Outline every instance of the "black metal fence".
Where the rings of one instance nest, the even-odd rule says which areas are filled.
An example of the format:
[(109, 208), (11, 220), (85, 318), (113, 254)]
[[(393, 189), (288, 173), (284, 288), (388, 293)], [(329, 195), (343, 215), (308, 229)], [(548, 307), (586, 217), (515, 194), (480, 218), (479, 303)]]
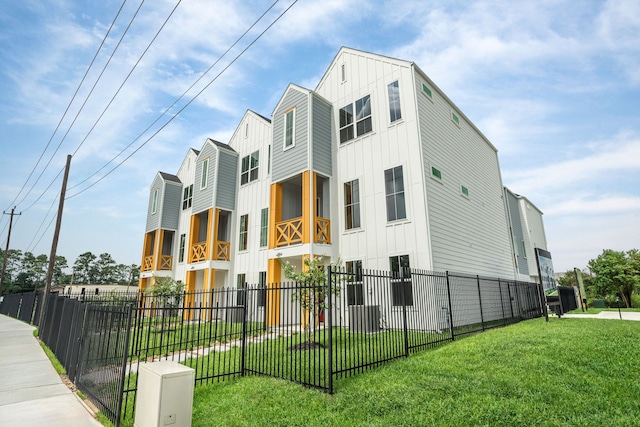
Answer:
[[(282, 378), (333, 393), (335, 379), (354, 375), (384, 363), (465, 335), (544, 315), (540, 287), (536, 284), (461, 274), (409, 270), (398, 272), (328, 270), (328, 283), (284, 283), (155, 297), (147, 294), (110, 293), (106, 295), (53, 295), (48, 301), (40, 335), (67, 370), (71, 380), (118, 426), (121, 416), (133, 419), (139, 364), (169, 359), (194, 368), (196, 385), (252, 374)], [(0, 313), (34, 319), (39, 297), (8, 295), (0, 308)], [(21, 314), (30, 309), (31, 316)]]

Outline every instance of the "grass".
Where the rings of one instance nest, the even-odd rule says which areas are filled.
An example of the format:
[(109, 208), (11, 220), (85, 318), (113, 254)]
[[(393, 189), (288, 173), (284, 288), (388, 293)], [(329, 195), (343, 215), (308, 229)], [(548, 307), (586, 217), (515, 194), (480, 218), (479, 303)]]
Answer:
[[(610, 308), (590, 308), (583, 312), (581, 308), (578, 308), (571, 311), (567, 312), (567, 314), (591, 314), (595, 315), (601, 312), (605, 311), (609, 311), (618, 312), (618, 307)], [(621, 306), (620, 311), (623, 312), (640, 312), (640, 308), (622, 308)]]
[(595, 319), (549, 319), (537, 319), (471, 336), (412, 356), (366, 373), (336, 381), (336, 394), (332, 395), (304, 388), (286, 381), (260, 377), (249, 377), (197, 387), (194, 396), (193, 426), (219, 425), (238, 426), (250, 425), (289, 426), (339, 425), (344, 426), (432, 425), (439, 426), (482, 425), (499, 426), (598, 426), (602, 425), (633, 426), (640, 425), (640, 382), (637, 373), (640, 369), (640, 348), (637, 344), (640, 322), (605, 322)]

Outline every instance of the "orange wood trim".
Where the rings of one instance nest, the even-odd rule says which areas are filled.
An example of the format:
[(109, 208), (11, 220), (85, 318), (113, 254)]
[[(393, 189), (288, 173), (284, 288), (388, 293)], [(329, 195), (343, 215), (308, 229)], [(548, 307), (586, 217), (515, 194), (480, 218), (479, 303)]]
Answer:
[(282, 183), (272, 183), (270, 189), (269, 219), (268, 240), (268, 248), (272, 249), (276, 248), (276, 238), (277, 240), (276, 224), (281, 221), (282, 215)]

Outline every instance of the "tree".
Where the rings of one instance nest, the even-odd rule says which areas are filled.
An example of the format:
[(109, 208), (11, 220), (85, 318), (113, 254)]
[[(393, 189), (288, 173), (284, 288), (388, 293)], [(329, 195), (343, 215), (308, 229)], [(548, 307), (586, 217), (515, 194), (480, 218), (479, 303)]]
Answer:
[(79, 255), (75, 262), (73, 267), (74, 273), (74, 282), (81, 284), (91, 284), (95, 283), (96, 273), (94, 262), (97, 258), (92, 252), (86, 252)]
[(94, 261), (93, 266), (96, 274), (95, 283), (100, 284), (110, 284), (115, 281), (116, 271), (116, 262), (109, 253), (101, 253), (98, 258)]
[(154, 276), (152, 285), (145, 289), (145, 293), (151, 295), (156, 299), (157, 307), (166, 308), (177, 308), (181, 303), (185, 286), (183, 282), (179, 281), (176, 281), (170, 277), (162, 276)]
[[(292, 294), (292, 301), (298, 301), (304, 311), (303, 316), (303, 326), (307, 335), (307, 341), (299, 348), (304, 349), (313, 348), (312, 334), (319, 325), (319, 315), (321, 310), (325, 308), (325, 297), (329, 292), (326, 268), (322, 263), (323, 257), (319, 256), (313, 258), (305, 257), (303, 261), (303, 271), (298, 273), (293, 265), (287, 261), (279, 260), (285, 277), (296, 282), (297, 288)], [(340, 291), (340, 287), (337, 282), (338, 275), (334, 275), (331, 290), (333, 295), (339, 295)], [(340, 259), (329, 265), (333, 268), (342, 264)]]
[(70, 275), (66, 274), (63, 270), (68, 268), (68, 264), (66, 258), (63, 256), (56, 255), (56, 260), (55, 260), (53, 273), (52, 282), (55, 285), (67, 284), (70, 283)]
[[(558, 278), (558, 285), (561, 286), (574, 287), (578, 287), (579, 285), (576, 278), (576, 274), (574, 270), (567, 270), (563, 277)], [(592, 275), (584, 271), (583, 270), (582, 275), (583, 282), (585, 289), (589, 289), (592, 285)], [(583, 298), (586, 298), (586, 295), (583, 295)]]
[(602, 295), (616, 295), (620, 296), (627, 307), (632, 307), (632, 293), (640, 288), (640, 254), (637, 249), (633, 249), (626, 252), (607, 249), (595, 259), (590, 260), (588, 264), (591, 271), (594, 275), (592, 288)]

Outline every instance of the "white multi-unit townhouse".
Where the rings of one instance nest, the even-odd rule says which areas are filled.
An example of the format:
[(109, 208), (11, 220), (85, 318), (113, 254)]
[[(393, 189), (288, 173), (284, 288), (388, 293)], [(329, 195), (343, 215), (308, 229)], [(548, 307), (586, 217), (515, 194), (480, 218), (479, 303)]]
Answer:
[(533, 204), (503, 188), (496, 148), (415, 63), (342, 47), (313, 91), (290, 83), (268, 119), (248, 110), (227, 145), (208, 139), (199, 151), (190, 148), (176, 176), (159, 172), (152, 184), (144, 241), (140, 289), (147, 288), (155, 276), (168, 275), (185, 283), (188, 291), (241, 286), (245, 283), (266, 285), (283, 281), (280, 260), (286, 260), (301, 269), (304, 257), (324, 256), (328, 262), (341, 258), (348, 269), (399, 270), (406, 267), (437, 271), (450, 271), (515, 280), (534, 277), (530, 256), (523, 261), (535, 245), (547, 249), (541, 214)]

